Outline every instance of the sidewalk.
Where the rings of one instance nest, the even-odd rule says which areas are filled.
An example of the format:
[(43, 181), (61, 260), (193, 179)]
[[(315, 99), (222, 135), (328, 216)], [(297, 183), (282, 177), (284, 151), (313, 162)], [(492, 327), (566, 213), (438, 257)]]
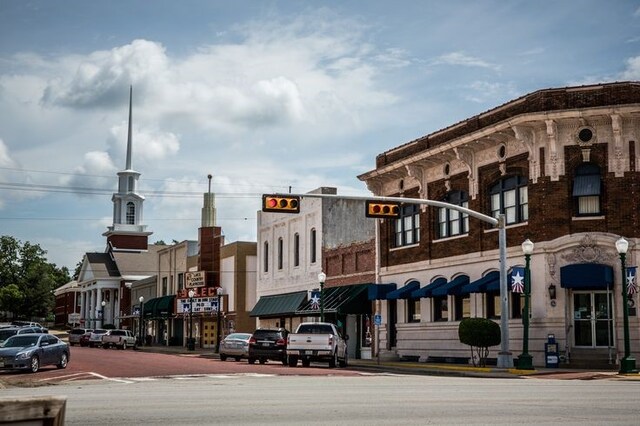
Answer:
[[(538, 368), (534, 370), (504, 369), (493, 367), (474, 367), (470, 365), (444, 364), (402, 361), (386, 361), (354, 359), (349, 359), (349, 368), (354, 370), (380, 373), (468, 377), (499, 378), (517, 379), (522, 378), (540, 378), (566, 380), (595, 380), (599, 379), (618, 380), (629, 380), (640, 381), (640, 374), (619, 375), (616, 371), (597, 371), (578, 369), (554, 368)], [(162, 353), (218, 359), (218, 355), (211, 349), (205, 349), (197, 348), (193, 351), (188, 351), (186, 347), (153, 345), (141, 347), (137, 350), (147, 352)]]

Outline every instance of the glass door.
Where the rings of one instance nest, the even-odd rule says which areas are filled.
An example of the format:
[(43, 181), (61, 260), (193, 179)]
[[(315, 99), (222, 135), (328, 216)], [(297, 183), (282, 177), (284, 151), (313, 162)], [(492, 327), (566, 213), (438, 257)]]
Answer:
[(575, 346), (582, 347), (608, 347), (612, 345), (612, 295), (605, 292), (576, 292), (573, 294), (574, 320), (574, 338)]

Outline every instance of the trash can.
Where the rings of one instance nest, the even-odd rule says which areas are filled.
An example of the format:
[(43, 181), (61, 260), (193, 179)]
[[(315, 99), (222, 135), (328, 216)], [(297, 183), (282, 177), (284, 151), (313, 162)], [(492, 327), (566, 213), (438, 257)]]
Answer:
[(545, 368), (558, 368), (559, 364), (558, 344), (556, 343), (554, 334), (548, 335), (548, 340), (545, 344)]
[(195, 349), (195, 338), (188, 338), (187, 341), (187, 349), (190, 351), (194, 351)]

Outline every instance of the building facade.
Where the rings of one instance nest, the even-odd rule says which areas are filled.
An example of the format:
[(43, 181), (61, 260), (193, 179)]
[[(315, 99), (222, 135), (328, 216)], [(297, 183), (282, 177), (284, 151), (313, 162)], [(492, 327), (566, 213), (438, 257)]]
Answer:
[[(282, 327), (292, 331), (303, 321), (319, 321), (323, 312), (325, 320), (333, 322), (353, 338), (349, 339), (349, 356), (360, 356), (362, 348), (368, 348), (367, 332), (370, 332), (371, 304), (368, 299), (368, 288), (374, 281), (375, 237), (373, 221), (364, 220), (363, 202), (333, 198), (318, 198), (310, 196), (301, 198), (299, 215), (258, 212), (258, 269), (257, 302), (250, 315), (258, 318), (259, 327)], [(336, 188), (321, 187), (308, 194), (336, 195)], [(320, 273), (326, 274), (325, 282), (320, 282)]]
[[(528, 238), (535, 244), (530, 260), (531, 294), (529, 349), (535, 365), (545, 365), (544, 344), (551, 334), (559, 344), (562, 361), (575, 365), (581, 362), (615, 365), (623, 354), (622, 266), (614, 243), (622, 236), (630, 242), (625, 266), (637, 266), (640, 229), (640, 162), (640, 84), (634, 82), (540, 90), (378, 155), (375, 169), (359, 177), (375, 195), (437, 200), (464, 207), (497, 218), (503, 215), (506, 221), (507, 267), (510, 273), (526, 265), (521, 245)], [(499, 235), (495, 227), (455, 210), (403, 203), (399, 220), (378, 220), (378, 284), (397, 284), (398, 289), (388, 294), (382, 292), (377, 296), (382, 323), (378, 329), (380, 356), (416, 358), (422, 360), (469, 360), (469, 348), (459, 343), (457, 329), (462, 317), (508, 318), (510, 350), (516, 358), (523, 345), (523, 294), (508, 292), (508, 312), (501, 312), (499, 285)], [(640, 350), (638, 295), (629, 293), (630, 342), (633, 353)]]

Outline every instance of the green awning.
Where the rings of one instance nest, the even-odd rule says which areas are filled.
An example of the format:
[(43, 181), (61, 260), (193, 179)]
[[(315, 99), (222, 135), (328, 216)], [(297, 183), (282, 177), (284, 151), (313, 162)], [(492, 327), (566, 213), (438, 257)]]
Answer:
[[(368, 297), (368, 290), (371, 284), (360, 284), (356, 285), (351, 285), (332, 287), (324, 289), (324, 298), (323, 309), (325, 313), (352, 314), (364, 314), (371, 313), (371, 303)], [(320, 313), (319, 306), (311, 300), (295, 313), (302, 315), (317, 315)]]
[(158, 300), (155, 306), (155, 317), (168, 317), (172, 316), (174, 312), (175, 301), (176, 295), (166, 295), (156, 299)]
[(295, 315), (301, 304), (306, 301), (307, 295), (307, 290), (298, 292), (260, 297), (250, 314), (251, 317), (275, 317)]
[(149, 319), (154, 317), (155, 315), (155, 311), (157, 303), (159, 299), (160, 298), (154, 298), (144, 302), (143, 307), (143, 316), (145, 319)]

